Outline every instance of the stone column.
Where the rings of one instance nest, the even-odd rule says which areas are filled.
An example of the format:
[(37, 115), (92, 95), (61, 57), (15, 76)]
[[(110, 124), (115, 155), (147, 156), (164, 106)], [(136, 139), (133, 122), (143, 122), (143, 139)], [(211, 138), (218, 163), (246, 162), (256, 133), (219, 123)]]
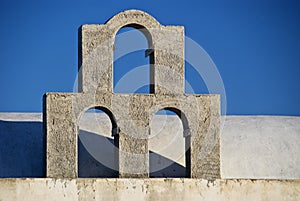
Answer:
[(180, 26), (172, 26), (160, 29), (155, 31), (154, 38), (154, 79), (154, 93), (159, 95), (170, 94), (184, 94), (184, 27)]
[(205, 179), (212, 180), (220, 178), (220, 95), (197, 95), (200, 109), (200, 115), (198, 118), (198, 128), (191, 133), (190, 160), (191, 165), (191, 169), (190, 173), (191, 178), (201, 178)]
[(77, 156), (77, 125), (73, 117), (72, 104), (72, 100), (73, 94), (61, 93), (48, 93), (44, 95), (44, 112), (43, 110), (44, 118), (44, 132), (46, 136), (46, 152), (47, 156), (46, 165), (46, 176), (54, 178), (76, 178), (78, 173)]
[(121, 131), (119, 137), (119, 177), (124, 178), (145, 178), (149, 177), (149, 163), (148, 144), (148, 140), (146, 139), (138, 139), (126, 134)]

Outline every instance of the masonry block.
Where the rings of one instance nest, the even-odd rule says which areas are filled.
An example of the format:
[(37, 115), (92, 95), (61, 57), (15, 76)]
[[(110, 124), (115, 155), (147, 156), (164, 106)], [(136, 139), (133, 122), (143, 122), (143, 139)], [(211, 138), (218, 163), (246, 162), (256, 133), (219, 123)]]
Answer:
[[(78, 178), (78, 127), (81, 116), (87, 110), (91, 108), (98, 108), (105, 112), (110, 118), (112, 125), (112, 134), (116, 148), (114, 160), (116, 169), (119, 173), (119, 177), (149, 177), (149, 151), (148, 144), (151, 120), (158, 110), (166, 109), (175, 112), (181, 119), (183, 126), (183, 136), (186, 140), (186, 177), (212, 179), (220, 178), (220, 138), (219, 134), (220, 108), (220, 95), (184, 95), (184, 26), (163, 26), (151, 16), (144, 12), (136, 10), (127, 10), (116, 15), (103, 24), (83, 25), (80, 29), (79, 34), (80, 42), (79, 46), (78, 93), (47, 93), (44, 97), (44, 130), (47, 142), (47, 177), (62, 178)], [(145, 54), (150, 57), (150, 70), (152, 89), (150, 94), (117, 94), (113, 92), (113, 64), (114, 42), (117, 31), (126, 26), (131, 26), (141, 31), (147, 39), (149, 48)]]

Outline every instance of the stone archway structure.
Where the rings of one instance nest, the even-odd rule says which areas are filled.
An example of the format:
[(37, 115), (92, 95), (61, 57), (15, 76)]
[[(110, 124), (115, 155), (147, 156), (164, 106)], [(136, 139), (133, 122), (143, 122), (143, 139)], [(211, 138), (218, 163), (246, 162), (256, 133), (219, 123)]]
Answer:
[[(151, 16), (144, 12), (136, 10), (127, 10), (116, 15), (103, 24), (82, 25), (79, 34), (80, 41), (79, 48), (78, 93), (45, 93), (44, 98), (44, 130), (46, 138), (47, 155), (46, 170), (47, 177), (62, 178), (78, 178), (77, 150), (78, 128), (80, 116), (86, 109), (94, 107), (106, 108), (114, 118), (115, 124), (112, 130), (118, 149), (116, 168), (119, 172), (119, 177), (149, 177), (149, 165), (148, 138), (150, 131), (150, 120), (160, 108), (175, 108), (185, 114), (185, 119), (188, 123), (188, 128), (184, 129), (183, 135), (189, 138), (190, 147), (189, 152), (190, 167), (188, 167), (188, 177), (197, 178), (213, 179), (220, 178), (220, 138), (219, 134), (220, 108), (220, 95), (205, 94), (189, 95), (184, 94), (184, 26), (163, 26)], [(114, 94), (112, 77), (114, 42), (117, 31), (124, 26), (142, 27), (146, 29), (146, 37), (151, 37), (151, 53), (153, 57), (153, 94)]]

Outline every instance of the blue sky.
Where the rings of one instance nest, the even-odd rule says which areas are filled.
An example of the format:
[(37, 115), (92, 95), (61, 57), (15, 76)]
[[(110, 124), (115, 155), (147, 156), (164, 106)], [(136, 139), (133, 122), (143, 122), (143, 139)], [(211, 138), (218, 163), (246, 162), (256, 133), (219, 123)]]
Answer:
[[(13, 0), (0, 0), (0, 15), (1, 31), (0, 44), (0, 89), (1, 93), (0, 112), (40, 112), (42, 108), (42, 97), (45, 92), (71, 92), (77, 73), (78, 29), (82, 24), (103, 23), (112, 16), (126, 9), (139, 9), (147, 12), (155, 17), (163, 25), (185, 25), (185, 34), (204, 48), (216, 65), (223, 80), (226, 91), (227, 105), (227, 114), (235, 114), (300, 115), (300, 3), (296, 1), (221, 1), (150, 1), (132, 0), (126, 1), (120, 0), (110, 1), (88, 0), (54, 0), (50, 1), (38, 0), (17, 1)], [(186, 78), (197, 93), (207, 93), (200, 76), (189, 66), (186, 71)]]

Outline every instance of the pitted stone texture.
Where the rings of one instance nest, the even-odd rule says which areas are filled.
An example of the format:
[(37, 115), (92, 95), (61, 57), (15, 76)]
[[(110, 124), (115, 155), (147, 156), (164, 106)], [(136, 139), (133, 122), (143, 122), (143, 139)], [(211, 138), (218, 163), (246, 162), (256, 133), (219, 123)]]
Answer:
[(51, 177), (72, 178), (77, 174), (77, 134), (78, 132), (77, 127), (76, 120), (73, 116), (72, 103), (72, 98), (76, 94), (65, 94), (53, 93), (51, 94), (46, 94), (44, 98), (45, 98), (44, 111), (45, 109), (44, 118), (44, 122), (45, 124), (44, 129), (46, 133), (46, 145), (47, 149), (46, 154), (47, 154), (46, 167), (46, 174)]
[(220, 123), (220, 110), (219, 106), (220, 104), (220, 100), (219, 96), (198, 96), (198, 99), (201, 113), (198, 117), (197, 135), (191, 135), (191, 178), (220, 178), (220, 129), (219, 131)]
[[(64, 178), (76, 178), (78, 174), (77, 160), (78, 154), (77, 142), (78, 136), (78, 127), (81, 116), (87, 110), (95, 107), (102, 110), (109, 116), (112, 123), (112, 132), (114, 136), (115, 146), (119, 148), (116, 152), (114, 160), (120, 177), (149, 177), (149, 151), (148, 144), (151, 120), (157, 111), (164, 109), (173, 111), (181, 118), (184, 131), (182, 135), (186, 137), (187, 163), (187, 175), (196, 178), (216, 179), (220, 177), (219, 134), (219, 126), (220, 104), (218, 95), (184, 95), (184, 28), (180, 26), (162, 26), (151, 16), (141, 11), (129, 10), (118, 14), (112, 18), (104, 25), (82, 25), (81, 30), (81, 36), (79, 78), (79, 93), (46, 93), (44, 103), (44, 118), (47, 141), (47, 177)], [(112, 78), (113, 64), (113, 50), (115, 36), (118, 30), (125, 26), (132, 26), (142, 31), (148, 39), (149, 49), (154, 49), (150, 56), (153, 61), (151, 75), (154, 75), (154, 94), (114, 94)]]

